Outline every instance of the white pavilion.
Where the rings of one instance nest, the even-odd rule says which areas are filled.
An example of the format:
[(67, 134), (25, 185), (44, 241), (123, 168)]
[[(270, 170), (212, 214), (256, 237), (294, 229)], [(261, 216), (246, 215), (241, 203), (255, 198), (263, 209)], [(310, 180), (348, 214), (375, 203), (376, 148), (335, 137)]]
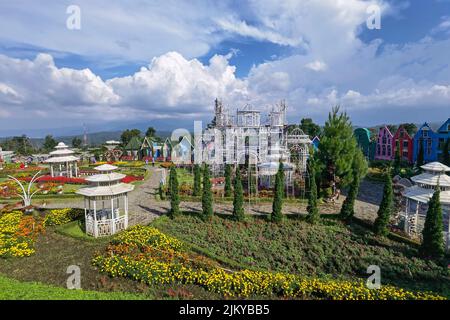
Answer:
[(59, 142), (54, 151), (50, 152), (50, 157), (43, 162), (50, 164), (50, 171), (52, 177), (63, 176), (71, 178), (73, 177), (77, 177), (79, 173), (77, 163), (80, 159), (74, 155), (74, 151), (68, 148), (68, 146), (62, 142)]
[(106, 164), (94, 168), (100, 173), (86, 178), (90, 186), (77, 190), (77, 193), (84, 196), (85, 208), (85, 212), (86, 234), (97, 237), (112, 235), (127, 228), (128, 226), (128, 193), (134, 189), (133, 185), (120, 182), (126, 175), (115, 172), (118, 168), (112, 165)]
[(438, 162), (432, 162), (420, 167), (424, 170), (424, 172), (411, 178), (414, 183), (414, 185), (405, 189), (403, 195), (405, 203), (404, 222), (404, 229), (407, 234), (414, 236), (420, 236), (423, 229), (428, 207), (428, 203), (432, 196), (438, 184), (440, 189), (440, 199), (443, 215), (443, 229), (444, 239), (447, 250), (450, 249), (450, 177), (445, 173), (450, 171), (450, 167)]

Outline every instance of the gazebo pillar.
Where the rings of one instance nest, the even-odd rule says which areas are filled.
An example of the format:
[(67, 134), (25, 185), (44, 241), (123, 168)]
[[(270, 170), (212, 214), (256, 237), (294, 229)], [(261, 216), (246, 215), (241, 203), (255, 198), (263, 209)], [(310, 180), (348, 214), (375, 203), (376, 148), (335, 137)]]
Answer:
[(53, 164), (50, 164), (50, 169), (51, 177), (54, 177), (54, 173)]
[(75, 177), (78, 177), (78, 169), (77, 162), (75, 162)]
[(125, 217), (124, 222), (125, 230), (128, 226), (128, 196), (129, 195), (125, 194), (124, 201), (124, 205)]
[(94, 197), (94, 203), (93, 207), (94, 211), (94, 237), (98, 237), (97, 221), (96, 210), (96, 200)]
[(111, 197), (111, 226), (112, 234), (115, 234), (115, 222), (114, 205), (114, 199), (115, 198)]

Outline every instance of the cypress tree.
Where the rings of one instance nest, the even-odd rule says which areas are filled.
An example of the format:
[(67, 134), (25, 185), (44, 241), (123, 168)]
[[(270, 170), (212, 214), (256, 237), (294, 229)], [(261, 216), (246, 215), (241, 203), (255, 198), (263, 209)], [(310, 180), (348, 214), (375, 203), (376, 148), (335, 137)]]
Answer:
[(204, 219), (210, 219), (213, 215), (213, 203), (211, 187), (210, 174), (209, 168), (207, 164), (205, 164), (203, 170), (203, 182), (202, 203), (202, 214)]
[(393, 195), (392, 182), (391, 177), (388, 171), (386, 174), (386, 180), (383, 192), (382, 200), (377, 213), (377, 217), (374, 223), (374, 230), (375, 234), (380, 235), (388, 235), (388, 225), (391, 215), (393, 211)]
[(232, 193), (231, 180), (231, 166), (230, 164), (226, 164), (225, 167), (225, 181), (224, 192), (225, 197), (231, 197)]
[(233, 214), (234, 218), (238, 221), (240, 221), (244, 220), (245, 216), (244, 215), (244, 209), (243, 204), (244, 200), (243, 189), (240, 170), (237, 166), (234, 182), (234, 188), (233, 209)]
[(445, 144), (444, 143), (443, 154), (443, 163), (448, 166), (450, 166), (450, 157), (449, 150), (450, 138), (447, 138)]
[(307, 210), (308, 214), (308, 221), (313, 224), (317, 222), (320, 218), (319, 212), (317, 204), (317, 188), (315, 176), (315, 171), (314, 166), (312, 162), (312, 158), (308, 159), (308, 164), (310, 180), (310, 192), (309, 194)]
[(170, 184), (170, 201), (171, 207), (169, 211), (169, 215), (172, 219), (176, 217), (180, 212), (179, 205), (180, 201), (179, 199), (178, 180), (177, 176), (176, 167), (172, 166), (170, 170), (170, 174), (169, 178)]
[(200, 165), (196, 164), (194, 166), (194, 179), (193, 192), (193, 196), (200, 196), (201, 192), (201, 169)]
[(283, 163), (280, 161), (279, 167), (276, 176), (274, 191), (274, 196), (272, 208), (271, 221), (276, 222), (280, 222), (282, 219), (282, 205), (284, 194), (284, 180)]
[(442, 232), (443, 230), (443, 223), (442, 210), (440, 202), (440, 195), (439, 184), (428, 204), (428, 209), (422, 234), (423, 240), (420, 249), (420, 254), (425, 257), (436, 258), (442, 258), (445, 252), (444, 245), (444, 241)]
[(422, 139), (419, 139), (418, 144), (419, 144), (419, 148), (416, 163), (416, 165), (419, 170), (421, 170), (420, 166), (424, 165), (424, 150), (423, 143)]
[(354, 215), (354, 206), (359, 190), (361, 178), (364, 176), (367, 170), (367, 162), (361, 150), (357, 150), (353, 159), (352, 164), (352, 181), (349, 188), (348, 194), (342, 205), (340, 213), (341, 219), (342, 219), (348, 222), (351, 220)]
[(394, 166), (393, 170), (394, 174), (395, 175), (399, 174), (401, 170), (401, 160), (400, 151), (399, 142), (396, 146), (396, 148), (394, 160)]

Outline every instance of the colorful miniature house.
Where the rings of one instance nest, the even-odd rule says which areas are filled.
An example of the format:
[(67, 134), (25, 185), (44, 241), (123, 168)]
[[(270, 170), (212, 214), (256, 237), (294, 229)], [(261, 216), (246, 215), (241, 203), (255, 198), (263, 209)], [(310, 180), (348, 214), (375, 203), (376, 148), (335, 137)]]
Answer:
[(369, 160), (373, 160), (375, 155), (376, 142), (371, 140), (371, 132), (366, 128), (358, 128), (354, 130), (354, 135), (357, 142), (365, 157)]
[(437, 160), (438, 136), (427, 123), (424, 123), (417, 132), (414, 136), (413, 141), (413, 162), (416, 162), (419, 152), (420, 148), (423, 148), (424, 162), (432, 162)]
[(444, 146), (447, 140), (450, 139), (450, 117), (438, 130), (437, 134), (438, 136), (438, 142), (437, 157), (439, 161), (443, 161), (443, 154)]
[(396, 132), (393, 138), (393, 156), (395, 159), (397, 148), (399, 149), (400, 159), (409, 163), (413, 163), (413, 140), (404, 127), (405, 126), (400, 126)]
[(380, 128), (377, 139), (375, 158), (377, 160), (384, 160), (391, 161), (393, 158), (393, 147), (392, 149), (393, 143), (393, 136), (389, 129), (385, 126)]

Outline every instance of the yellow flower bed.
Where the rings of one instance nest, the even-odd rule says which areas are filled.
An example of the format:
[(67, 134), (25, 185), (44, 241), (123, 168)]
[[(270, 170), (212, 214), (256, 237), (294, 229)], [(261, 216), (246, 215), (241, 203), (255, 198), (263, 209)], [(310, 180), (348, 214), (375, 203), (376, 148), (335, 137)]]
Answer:
[(50, 210), (48, 214), (45, 217), (43, 222), (44, 226), (48, 226), (59, 225), (67, 223), (75, 220), (82, 216), (84, 210), (80, 209), (75, 209), (67, 208), (65, 209), (56, 209)]
[(0, 257), (6, 257), (10, 256), (17, 257), (22, 257), (29, 256), (35, 252), (33, 247), (35, 238), (39, 233), (43, 231), (42, 225), (29, 216), (24, 216), (21, 211), (15, 211), (7, 213), (0, 216)]
[(341, 300), (356, 300), (389, 299), (395, 300), (416, 299), (445, 299), (432, 293), (412, 292), (391, 286), (382, 286), (379, 290), (368, 289), (363, 281), (352, 281), (317, 279), (306, 278), (298, 275), (244, 270), (233, 272), (223, 270), (215, 263), (203, 257), (191, 255), (184, 251), (183, 245), (179, 240), (165, 235), (155, 228), (139, 226), (130, 229), (118, 235), (109, 248), (106, 254), (96, 256), (92, 262), (102, 271), (113, 277), (126, 277), (147, 283), (165, 284), (172, 283), (180, 283), (200, 285), (208, 290), (230, 297), (248, 297), (253, 295), (278, 296), (289, 298), (307, 298)]

